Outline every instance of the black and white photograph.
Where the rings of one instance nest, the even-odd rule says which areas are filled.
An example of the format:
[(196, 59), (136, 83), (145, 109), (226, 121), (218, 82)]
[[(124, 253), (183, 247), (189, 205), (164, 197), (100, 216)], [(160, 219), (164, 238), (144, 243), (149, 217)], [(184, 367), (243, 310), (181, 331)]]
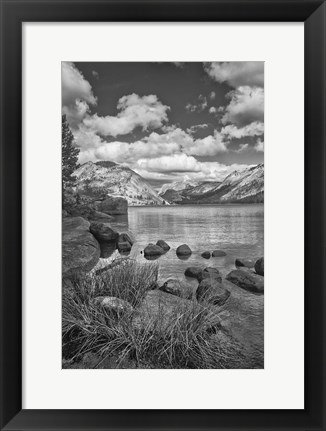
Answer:
[(61, 67), (62, 105), (61, 109), (62, 163), (62, 369), (264, 369), (264, 61), (158, 62), (85, 62), (63, 61)]

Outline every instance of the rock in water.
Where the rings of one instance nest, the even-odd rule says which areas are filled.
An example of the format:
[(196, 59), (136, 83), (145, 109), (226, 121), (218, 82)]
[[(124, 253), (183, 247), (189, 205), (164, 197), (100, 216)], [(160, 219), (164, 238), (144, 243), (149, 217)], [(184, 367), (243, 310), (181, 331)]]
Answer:
[(221, 274), (218, 269), (211, 267), (206, 267), (197, 277), (199, 282), (200, 282), (205, 279), (210, 279), (215, 280), (219, 282), (222, 282), (222, 278)]
[(167, 293), (186, 299), (192, 299), (194, 292), (195, 289), (191, 286), (187, 284), (176, 279), (168, 279), (159, 289)]
[(215, 280), (209, 279), (205, 279), (200, 282), (196, 292), (196, 297), (199, 302), (206, 301), (214, 305), (223, 305), (228, 299), (230, 295), (229, 291), (223, 287), (221, 283)]
[(98, 305), (105, 309), (105, 310), (109, 312), (113, 312), (119, 315), (121, 315), (126, 313), (130, 313), (134, 310), (130, 303), (126, 301), (116, 297), (104, 297), (100, 296), (102, 297), (96, 297), (93, 301), (94, 305)]
[(238, 267), (242, 267), (253, 268), (255, 264), (254, 260), (248, 259), (237, 258), (235, 261), (235, 266)]
[(80, 272), (88, 272), (96, 265), (100, 257), (100, 245), (89, 230), (90, 223), (86, 220), (80, 217), (67, 217), (63, 219), (62, 226), (62, 273), (63, 277), (70, 277)]
[(242, 288), (251, 292), (258, 293), (264, 293), (264, 278), (259, 275), (238, 269), (232, 271), (227, 275), (226, 279), (232, 283)]
[(259, 259), (258, 259), (255, 264), (255, 270), (258, 275), (264, 276), (264, 257), (263, 257)]
[(105, 199), (97, 203), (97, 209), (102, 212), (106, 213), (110, 215), (120, 215), (127, 214), (128, 212), (128, 204), (126, 199), (119, 197), (106, 197)]
[(191, 249), (190, 248), (187, 244), (182, 244), (184, 245), (180, 245), (176, 250), (176, 254), (179, 255), (183, 256), (187, 255), (191, 255), (192, 253)]
[(117, 247), (119, 252), (128, 252), (130, 251), (132, 246), (131, 245), (129, 242), (125, 241), (126, 242), (119, 242), (117, 243)]
[(144, 250), (144, 256), (158, 256), (163, 254), (164, 252), (164, 250), (159, 246), (151, 243), (147, 245)]
[(118, 238), (118, 242), (129, 242), (132, 246), (134, 243), (134, 241), (128, 233), (120, 233)]
[(198, 279), (203, 270), (201, 267), (188, 267), (185, 271), (185, 276)]
[(163, 240), (158, 240), (156, 244), (157, 245), (163, 249), (165, 251), (166, 251), (170, 250), (170, 246)]
[(118, 238), (119, 235), (118, 232), (111, 228), (109, 224), (108, 223), (96, 222), (92, 222), (90, 226), (90, 232), (95, 236), (98, 241), (103, 242), (115, 242)]
[(203, 258), (208, 259), (211, 257), (211, 253), (208, 251), (204, 251), (201, 255)]
[(215, 250), (212, 252), (212, 256), (215, 257), (222, 257), (226, 256), (226, 253), (224, 251), (220, 250)]

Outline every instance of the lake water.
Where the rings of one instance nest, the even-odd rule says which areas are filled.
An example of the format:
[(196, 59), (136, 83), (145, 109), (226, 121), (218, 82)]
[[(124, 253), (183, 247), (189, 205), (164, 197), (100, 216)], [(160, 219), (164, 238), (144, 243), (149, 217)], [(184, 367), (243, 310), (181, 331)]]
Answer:
[[(264, 208), (263, 204), (240, 205), (182, 206), (143, 207), (128, 207), (128, 216), (117, 216), (111, 225), (120, 232), (130, 232), (135, 240), (130, 256), (142, 262), (147, 262), (142, 252), (148, 243), (154, 243), (161, 238), (170, 245), (171, 249), (155, 261), (159, 263), (159, 282), (171, 277), (185, 280), (184, 271), (188, 266), (210, 266), (218, 268), (225, 277), (235, 266), (235, 258), (242, 258), (255, 259), (264, 255)], [(263, 295), (256, 295), (230, 284), (228, 287), (231, 291), (231, 296), (223, 308), (223, 312), (232, 316), (231, 326), (235, 336), (243, 342), (247, 350), (251, 352), (254, 359), (252, 366), (262, 367), (263, 359), (263, 348), (264, 304)], [(184, 243), (189, 245), (193, 252), (187, 260), (178, 259), (175, 248)], [(226, 257), (213, 257), (207, 260), (200, 256), (203, 251), (212, 251), (216, 249), (226, 251)], [(120, 256), (117, 250), (106, 259), (100, 259), (100, 266), (105, 265)], [(198, 283), (193, 279), (188, 279), (188, 283)]]

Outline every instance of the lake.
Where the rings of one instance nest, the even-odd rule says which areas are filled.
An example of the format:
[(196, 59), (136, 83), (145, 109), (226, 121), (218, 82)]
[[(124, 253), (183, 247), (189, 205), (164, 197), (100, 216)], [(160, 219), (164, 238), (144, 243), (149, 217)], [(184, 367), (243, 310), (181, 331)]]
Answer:
[[(235, 269), (235, 258), (242, 258), (255, 259), (264, 255), (264, 204), (226, 204), (222, 205), (192, 206), (128, 207), (128, 216), (117, 216), (110, 224), (120, 232), (130, 232), (135, 240), (130, 256), (142, 262), (147, 261), (141, 253), (148, 243), (154, 243), (161, 238), (170, 245), (171, 249), (155, 261), (159, 263), (159, 281), (162, 282), (171, 277), (185, 280), (184, 271), (188, 266), (213, 266), (220, 270), (224, 278), (231, 270)], [(252, 294), (226, 282), (227, 286), (231, 292), (231, 297), (221, 309), (226, 316), (230, 316), (228, 323), (236, 337), (242, 342), (252, 358), (252, 362), (247, 367), (263, 367), (264, 309), (264, 296)], [(180, 260), (175, 253), (177, 246), (187, 243), (194, 253), (186, 260)], [(201, 253), (206, 250), (211, 251), (216, 249), (226, 251), (226, 257), (212, 257), (208, 260), (201, 257)], [(116, 251), (109, 250), (107, 259), (100, 259), (99, 265), (104, 266), (121, 255)], [(188, 283), (198, 283), (193, 279), (188, 279)]]
[[(155, 244), (158, 239), (162, 239), (170, 245), (171, 250), (157, 259), (159, 266), (159, 276), (161, 280), (171, 277), (183, 277), (185, 269), (189, 266), (200, 265), (217, 267), (224, 275), (234, 269), (235, 258), (258, 258), (264, 254), (264, 204), (255, 204), (243, 205), (180, 206), (144, 207), (128, 207), (128, 216), (117, 216), (110, 224), (120, 232), (130, 232), (135, 240), (130, 256), (141, 261), (147, 261), (140, 252), (151, 242)], [(186, 260), (180, 260), (176, 255), (175, 251), (178, 246), (184, 243), (188, 244), (194, 253)], [(228, 254), (224, 257), (218, 257), (207, 260), (201, 257), (201, 253), (206, 250), (212, 251), (215, 249), (223, 250)], [(120, 255), (117, 250), (107, 259), (101, 259), (102, 264), (115, 259)]]

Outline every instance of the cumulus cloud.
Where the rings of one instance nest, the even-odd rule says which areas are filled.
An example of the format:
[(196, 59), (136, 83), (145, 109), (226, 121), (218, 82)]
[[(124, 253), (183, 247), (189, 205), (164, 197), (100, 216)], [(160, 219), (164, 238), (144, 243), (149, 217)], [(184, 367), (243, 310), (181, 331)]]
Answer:
[(211, 114), (215, 114), (217, 111), (218, 110), (214, 107), (210, 107), (209, 109), (209, 113)]
[(211, 100), (214, 100), (216, 96), (216, 94), (213, 90), (210, 94), (210, 96), (209, 96)]
[(234, 138), (239, 139), (245, 137), (252, 136), (250, 137), (262, 135), (264, 132), (264, 124), (261, 122), (256, 121), (249, 124), (243, 127), (239, 128), (234, 125), (228, 125), (222, 128), (221, 130), (221, 134), (224, 135), (229, 138)]
[(209, 76), (220, 83), (226, 82), (231, 86), (235, 88), (242, 86), (253, 86), (264, 87), (264, 62), (256, 62), (252, 61), (250, 62), (218, 62), (206, 63), (204, 67)]
[(167, 112), (170, 108), (159, 101), (156, 95), (140, 96), (134, 93), (132, 94), (121, 97), (118, 102), (117, 108), (120, 112), (115, 116), (109, 116), (101, 117), (96, 114), (92, 116), (89, 116), (84, 119), (84, 125), (88, 128), (104, 136), (115, 136), (127, 134), (134, 130), (136, 127), (140, 127), (144, 130), (160, 128), (168, 119)]
[(147, 179), (152, 179), (166, 181), (166, 182), (184, 179), (185, 176), (198, 181), (221, 181), (228, 175), (235, 170), (240, 170), (248, 166), (246, 165), (236, 164), (230, 165), (226, 165), (215, 162), (200, 162), (191, 156), (187, 156), (184, 154), (178, 154), (180, 155), (167, 156), (149, 160), (141, 160), (132, 167), (137, 173)]
[(263, 152), (264, 150), (264, 141), (262, 141), (259, 139), (258, 139), (256, 144), (255, 146), (255, 150), (258, 152)]
[(200, 94), (198, 97), (198, 102), (194, 104), (188, 103), (186, 106), (186, 110), (190, 112), (201, 112), (205, 110), (208, 106), (208, 102), (206, 96), (204, 96)]
[(86, 115), (89, 110), (89, 105), (96, 105), (97, 100), (93, 93), (91, 85), (84, 77), (72, 62), (62, 62), (61, 66), (62, 74), (62, 112), (67, 115), (68, 121), (72, 127), (76, 127)]
[(201, 124), (194, 125), (187, 129), (187, 131), (189, 134), (193, 134), (197, 132), (199, 130), (204, 129), (208, 127), (208, 124), (203, 124), (205, 123)]
[(230, 100), (229, 104), (221, 109), (224, 114), (221, 120), (223, 124), (232, 123), (238, 126), (242, 127), (248, 124), (256, 121), (260, 122), (264, 122), (264, 89), (256, 87), (242, 86), (228, 93), (226, 97)]

